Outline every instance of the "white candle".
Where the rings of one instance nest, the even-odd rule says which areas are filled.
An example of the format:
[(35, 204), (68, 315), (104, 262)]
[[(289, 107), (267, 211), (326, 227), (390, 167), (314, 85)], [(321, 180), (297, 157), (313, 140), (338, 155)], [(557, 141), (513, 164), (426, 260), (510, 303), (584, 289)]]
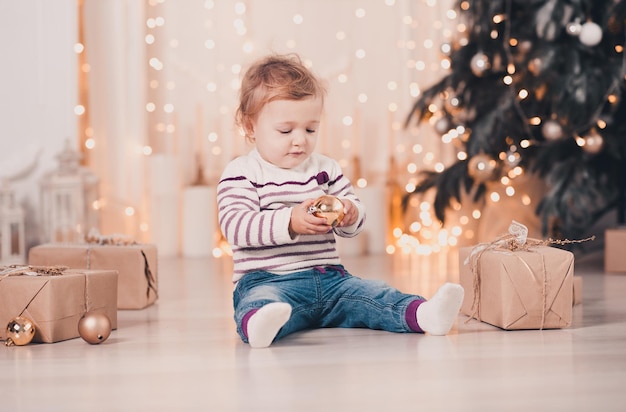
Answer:
[(182, 252), (183, 256), (194, 257), (209, 256), (214, 246), (215, 235), (217, 228), (217, 209), (216, 186), (193, 186), (184, 189), (183, 196), (182, 231)]
[(180, 183), (177, 159), (171, 155), (156, 154), (151, 156), (150, 161), (151, 170), (150, 177), (150, 216), (151, 238), (152, 243), (156, 244), (160, 254), (166, 256), (176, 255), (178, 251), (179, 225), (179, 201)]
[(355, 189), (357, 195), (360, 199), (366, 209), (367, 220), (365, 224), (364, 233), (366, 233), (367, 243), (367, 250), (369, 254), (376, 254), (385, 253), (386, 245), (386, 240), (388, 224), (388, 218), (386, 201), (385, 188), (378, 185)]
[(347, 238), (335, 236), (337, 248), (338, 252), (341, 257), (356, 256), (360, 256), (366, 254), (368, 247), (367, 243), (368, 233), (364, 231), (354, 237)]

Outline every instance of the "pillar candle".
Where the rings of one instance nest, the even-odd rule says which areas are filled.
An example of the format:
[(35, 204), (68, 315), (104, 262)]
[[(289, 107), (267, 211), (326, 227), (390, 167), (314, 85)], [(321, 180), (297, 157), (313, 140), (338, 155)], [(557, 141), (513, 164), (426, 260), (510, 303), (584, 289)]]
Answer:
[(337, 247), (338, 252), (341, 257), (348, 257), (359, 256), (363, 255), (367, 253), (368, 246), (367, 241), (368, 235), (365, 230), (354, 237), (347, 238), (335, 236)]
[(386, 201), (387, 198), (384, 186), (369, 186), (362, 188), (355, 188), (356, 193), (365, 207), (367, 218), (365, 224), (364, 233), (366, 233), (367, 243), (367, 252), (370, 254), (376, 254), (385, 253), (386, 247), (386, 239), (388, 224), (388, 217)]
[(192, 186), (184, 189), (183, 194), (182, 233), (182, 256), (191, 257), (209, 256), (214, 246), (215, 233), (217, 229), (217, 211), (216, 186)]
[(151, 241), (157, 246), (160, 255), (167, 256), (177, 255), (178, 251), (180, 207), (179, 204), (180, 181), (176, 158), (171, 155), (166, 155), (159, 154), (151, 156), (150, 162), (150, 184), (150, 215)]

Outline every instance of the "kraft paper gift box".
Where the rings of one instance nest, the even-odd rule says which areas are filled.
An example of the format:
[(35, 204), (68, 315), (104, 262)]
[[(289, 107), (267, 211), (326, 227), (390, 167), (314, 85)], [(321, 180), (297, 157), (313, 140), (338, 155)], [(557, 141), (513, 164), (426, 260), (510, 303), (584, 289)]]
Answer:
[[(463, 314), (506, 330), (563, 328), (571, 325), (574, 287), (573, 281), (574, 255), (568, 251), (548, 246), (532, 246), (524, 250), (515, 251), (498, 248), (482, 251), (469, 258), (474, 249), (470, 247), (461, 248), (459, 255), (460, 265), (460, 282), (466, 292), (461, 309)], [(472, 268), (472, 259), (474, 259), (474, 272)]]
[(605, 232), (605, 272), (621, 272), (626, 273), (626, 254), (624, 245), (626, 245), (626, 228), (620, 228), (616, 229), (607, 229)]
[(42, 266), (59, 265), (80, 269), (114, 269), (119, 272), (118, 283), (118, 309), (142, 309), (154, 303), (158, 296), (157, 271), (157, 250), (155, 244), (103, 245), (87, 243), (82, 244), (74, 243), (48, 243), (31, 248), (29, 252), (29, 264)]
[(582, 299), (583, 295), (582, 291), (583, 287), (583, 280), (581, 276), (574, 276), (573, 279), (573, 306), (577, 305), (582, 304)]
[[(34, 275), (22, 274), (14, 276), (4, 276), (0, 278), (0, 325), (6, 326), (15, 317), (22, 316), (31, 320), (36, 328), (32, 342), (52, 343), (79, 337), (78, 322), (86, 312), (104, 312), (111, 321), (112, 330), (117, 328), (117, 287), (118, 273), (114, 270), (82, 270), (68, 269), (57, 275)], [(1, 327), (0, 332), (0, 340), (6, 341), (7, 337), (6, 327)]]

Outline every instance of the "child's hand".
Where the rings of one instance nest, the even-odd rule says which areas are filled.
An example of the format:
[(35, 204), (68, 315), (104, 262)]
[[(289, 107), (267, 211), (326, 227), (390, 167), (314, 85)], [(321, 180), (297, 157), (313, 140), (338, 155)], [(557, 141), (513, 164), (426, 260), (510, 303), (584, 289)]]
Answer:
[(344, 217), (338, 226), (342, 227), (349, 226), (353, 225), (356, 221), (358, 217), (358, 210), (356, 206), (355, 206), (353, 202), (347, 199), (341, 199), (344, 206)]
[(326, 217), (318, 217), (308, 212), (309, 207), (313, 205), (316, 199), (308, 199), (292, 209), (289, 230), (293, 237), (294, 234), (321, 234), (329, 232), (332, 228), (327, 222)]

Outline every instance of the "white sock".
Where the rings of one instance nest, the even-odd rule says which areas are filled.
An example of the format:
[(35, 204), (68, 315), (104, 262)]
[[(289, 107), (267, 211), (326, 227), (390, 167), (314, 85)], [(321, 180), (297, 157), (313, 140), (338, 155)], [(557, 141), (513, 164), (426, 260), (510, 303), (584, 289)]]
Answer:
[(431, 299), (421, 304), (416, 311), (416, 315), (418, 324), (423, 331), (433, 335), (444, 335), (448, 333), (457, 317), (464, 297), (464, 289), (460, 284), (447, 283), (442, 286), (439, 289)]
[(266, 348), (271, 344), (279, 330), (288, 320), (291, 314), (292, 308), (289, 304), (281, 302), (274, 302), (265, 305), (250, 317), (247, 324), (247, 335), (250, 346), (254, 348)]

